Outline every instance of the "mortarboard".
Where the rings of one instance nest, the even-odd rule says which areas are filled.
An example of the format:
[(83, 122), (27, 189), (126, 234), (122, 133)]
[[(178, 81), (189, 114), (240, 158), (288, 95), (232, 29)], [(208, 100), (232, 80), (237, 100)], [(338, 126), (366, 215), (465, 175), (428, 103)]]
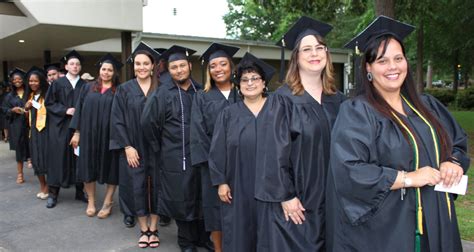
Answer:
[(168, 49), (164, 48), (153, 48), (154, 50), (161, 54)]
[(68, 60), (72, 58), (77, 58), (81, 63), (83, 62), (83, 58), (82, 57), (76, 50), (73, 50), (69, 52), (60, 59), (60, 61), (64, 63), (65, 64), (67, 64)]
[(23, 77), (24, 79), (25, 74), (26, 74), (24, 70), (21, 69), (16, 67), (16, 68), (10, 71), (8, 75), (10, 79), (11, 78), (15, 75), (20, 75), (22, 79)]
[(38, 72), (42, 74), (42, 75), (46, 75), (45, 70), (36, 66), (32, 66), (28, 71), (25, 76), (28, 76), (35, 72)]
[(238, 47), (231, 46), (217, 43), (213, 43), (202, 55), (199, 60), (203, 62), (208, 62), (213, 59), (216, 58), (221, 57), (225, 57), (232, 58), (235, 54), (240, 48)]
[(297, 43), (304, 37), (308, 35), (318, 35), (323, 37), (332, 30), (333, 27), (330, 25), (316, 20), (306, 16), (303, 16), (297, 20), (293, 25), (283, 36), (281, 40), (277, 42), (277, 45), (284, 47), (290, 50), (293, 50)]
[(401, 41), (412, 32), (415, 28), (414, 26), (401, 22), (385, 16), (379, 16), (361, 32), (343, 47), (348, 48), (355, 49), (357, 52), (360, 48), (361, 51), (365, 51), (370, 42), (379, 37), (388, 34), (392, 35)]
[(256, 57), (252, 54), (247, 52), (243, 57), (239, 63), (239, 65), (242, 65), (246, 63), (252, 62), (259, 66), (262, 70), (263, 71), (265, 76), (264, 75), (265, 80), (267, 83), (266, 85), (268, 85), (268, 82), (271, 80), (276, 71), (275, 68), (270, 65), (262, 60)]
[(114, 65), (115, 69), (120, 70), (123, 65), (123, 64), (114, 57), (109, 53), (107, 53), (107, 54), (100, 58), (98, 62), (94, 65), (98, 67), (99, 67), (105, 62), (109, 62)]
[(52, 63), (48, 64), (45, 64), (44, 66), (44, 70), (47, 72), (52, 69), (54, 69), (59, 71), (60, 67), (60, 63)]
[(134, 50), (127, 60), (126, 63), (133, 63), (133, 60), (136, 54), (141, 51), (146, 51), (150, 53), (154, 58), (155, 63), (159, 61), (160, 55), (158, 52), (145, 43), (144, 42), (140, 42), (136, 48)]
[(164, 60), (168, 62), (172, 62), (178, 60), (184, 60), (182, 59), (188, 60), (188, 57), (194, 54), (197, 51), (188, 48), (179, 46), (178, 45), (174, 45), (164, 52), (161, 56)]

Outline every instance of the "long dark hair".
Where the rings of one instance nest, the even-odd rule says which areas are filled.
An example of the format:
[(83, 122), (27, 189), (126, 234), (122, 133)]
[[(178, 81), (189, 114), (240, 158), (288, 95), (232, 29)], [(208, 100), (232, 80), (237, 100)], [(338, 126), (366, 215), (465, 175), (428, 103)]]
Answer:
[[(434, 127), (438, 137), (440, 148), (440, 161), (444, 161), (450, 156), (452, 144), (445, 129), (435, 116), (432, 114), (422, 101), (415, 87), (415, 83), (412, 76), (408, 61), (406, 58), (405, 48), (402, 42), (392, 35), (387, 34), (372, 40), (368, 45), (361, 63), (362, 79), (359, 92), (363, 94), (371, 105), (378, 111), (386, 117), (391, 119), (401, 130), (408, 142), (410, 142), (407, 134), (398, 120), (397, 120), (392, 113), (396, 111), (390, 106), (377, 90), (371, 82), (366, 78), (367, 74), (366, 64), (371, 64), (385, 55), (388, 44), (391, 40), (397, 41), (401, 46), (403, 54), (407, 63), (407, 75), (401, 87), (401, 94), (405, 96), (413, 105)], [(383, 46), (382, 54), (378, 55), (379, 46)], [(413, 133), (413, 131), (407, 123), (407, 125)]]
[(100, 70), (102, 66), (102, 64), (107, 63), (111, 64), (113, 68), (114, 73), (111, 81), (112, 85), (111, 87), (112, 93), (115, 93), (116, 88), (120, 81), (118, 70), (113, 62), (109, 60), (106, 60), (100, 64), (98, 71), (98, 77), (96, 81), (95, 81), (91, 90), (94, 92), (101, 92), (102, 88), (102, 85), (103, 81), (100, 76)]
[[(291, 90), (293, 95), (302, 95), (304, 90), (303, 84), (301, 82), (301, 78), (299, 73), (298, 58), (300, 44), (302, 39), (299, 40), (295, 46), (292, 52), (286, 77), (286, 82)], [(333, 65), (331, 56), (329, 50), (326, 50), (326, 65), (324, 69), (321, 74), (323, 93), (327, 95), (332, 95), (336, 93), (337, 89), (335, 85), (335, 73)], [(324, 40), (321, 36), (317, 35), (313, 35), (321, 45), (328, 46)]]
[(138, 50), (133, 56), (133, 62), (135, 62), (135, 60), (136, 56), (142, 54), (147, 56), (151, 61), (153, 65), (153, 70), (150, 72), (152, 73), (151, 80), (151, 85), (146, 95), (151, 94), (159, 85), (159, 78), (158, 74), (155, 74), (155, 72), (159, 66), (154, 57), (151, 53), (145, 50)]
[[(38, 71), (33, 71), (29, 73), (28, 74), (25, 79), (27, 83), (28, 87), (29, 85), (29, 81), (31, 77), (31, 76), (36, 75), (38, 78), (40, 82), (39, 91), (40, 89), (40, 97), (44, 99), (48, 90), (49, 86), (46, 76), (42, 72)], [(33, 91), (28, 88), (29, 92), (31, 92)], [(32, 95), (34, 95), (33, 93)]]

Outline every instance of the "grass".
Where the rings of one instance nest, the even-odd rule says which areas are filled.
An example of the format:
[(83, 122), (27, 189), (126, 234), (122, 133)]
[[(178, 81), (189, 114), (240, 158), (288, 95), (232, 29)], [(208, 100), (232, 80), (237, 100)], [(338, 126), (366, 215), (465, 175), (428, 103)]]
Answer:
[[(471, 165), (469, 169), (467, 174), (469, 178), (468, 185), (468, 193), (464, 196), (460, 196), (455, 202), (458, 221), (460, 231), (462, 239), (465, 240), (474, 241), (474, 165), (471, 160)], [(468, 150), (472, 161), (474, 157), (474, 111), (453, 111), (452, 113), (458, 122), (465, 131), (469, 138), (468, 143), (469, 145)]]

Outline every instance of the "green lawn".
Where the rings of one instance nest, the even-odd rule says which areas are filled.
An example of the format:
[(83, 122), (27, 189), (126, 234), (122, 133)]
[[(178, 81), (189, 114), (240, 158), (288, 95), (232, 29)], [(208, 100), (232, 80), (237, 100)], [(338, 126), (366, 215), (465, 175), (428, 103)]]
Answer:
[[(474, 241), (474, 165), (471, 160), (471, 166), (467, 174), (469, 178), (468, 187), (468, 192), (465, 196), (461, 196), (455, 201), (459, 226), (462, 238), (462, 239), (467, 240)], [(464, 130), (465, 130), (469, 137), (469, 152), (472, 161), (474, 158), (474, 111), (456, 111), (451, 113), (461, 125)]]

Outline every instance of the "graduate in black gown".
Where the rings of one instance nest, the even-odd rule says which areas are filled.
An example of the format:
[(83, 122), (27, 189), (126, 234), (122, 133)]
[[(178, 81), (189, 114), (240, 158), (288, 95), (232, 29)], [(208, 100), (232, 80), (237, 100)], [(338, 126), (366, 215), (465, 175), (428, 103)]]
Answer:
[(267, 95), (267, 85), (275, 72), (274, 68), (247, 52), (237, 67), (236, 82), (243, 100), (224, 108), (216, 119), (208, 160), (211, 179), (213, 185), (218, 186), (218, 194), (221, 201), (221, 206), (223, 245), (223, 251), (229, 252), (236, 251), (258, 251), (261, 236), (274, 230), (265, 230), (260, 228), (260, 220), (265, 219), (264, 213), (259, 210), (261, 204), (269, 198), (266, 192), (271, 191), (275, 193), (281, 192), (282, 188), (273, 187), (273, 183), (278, 184), (278, 177), (272, 176), (278, 173), (279, 169), (288, 170), (289, 163), (289, 151), (291, 140), (289, 125), (291, 113), (291, 104), (288, 99), (277, 94)]
[[(262, 222), (262, 228), (272, 230), (265, 238), (263, 250), (274, 251), (325, 251), (325, 192), (327, 171), (329, 164), (329, 150), (331, 129), (337, 115), (340, 105), (346, 97), (335, 88), (335, 75), (331, 57), (324, 36), (333, 28), (329, 25), (303, 16), (289, 29), (282, 39), (284, 43), (279, 44), (292, 51), (286, 78), (286, 83), (275, 92), (289, 98), (293, 102), (291, 129), (299, 134), (292, 140), (291, 155), (291, 164), (289, 181), (281, 181), (288, 184), (274, 184), (286, 192), (282, 194), (292, 196), (284, 201), (277, 193), (268, 192), (270, 204), (264, 205), (268, 213), (266, 220)], [(286, 176), (283, 172), (280, 176)]]
[(70, 122), (75, 111), (74, 107), (79, 97), (81, 87), (86, 83), (79, 77), (81, 69), (82, 56), (73, 49), (61, 59), (65, 64), (66, 69), (68, 72), (65, 76), (58, 79), (51, 86), (48, 91), (45, 99), (45, 103), (47, 111), (48, 149), (49, 147), (47, 160), (48, 164), (47, 179), (49, 194), (48, 201), (46, 207), (53, 208), (56, 206), (59, 193), (61, 187), (66, 188), (75, 184), (76, 190), (75, 199), (87, 202), (86, 198), (83, 191), (83, 183), (77, 183), (76, 178), (76, 158), (74, 150), (70, 144), (70, 140), (73, 134), (73, 130), (69, 129)]
[(1, 136), (0, 141), (3, 140), (6, 142), (7, 142), (8, 134), (8, 129), (6, 119), (5, 111), (3, 107), (3, 103), (8, 93), (5, 91), (7, 90), (6, 87), (8, 86), (8, 82), (1, 82), (0, 85), (0, 138)]
[(96, 200), (95, 193), (96, 181), (101, 184), (107, 184), (105, 195), (102, 208), (97, 216), (102, 219), (108, 217), (111, 212), (113, 201), (113, 197), (119, 177), (118, 170), (118, 152), (109, 150), (110, 134), (110, 119), (112, 104), (117, 86), (120, 82), (118, 76), (120, 68), (124, 65), (108, 53), (100, 59), (96, 66), (99, 68), (97, 81), (85, 84), (81, 89), (80, 94), (70, 126), (75, 131), (70, 143), (75, 148), (80, 147), (80, 153), (77, 159), (77, 182), (83, 182), (85, 190), (88, 196), (88, 205), (86, 211), (86, 215), (90, 217), (95, 216), (96, 212), (95, 202)]
[(46, 127), (47, 111), (44, 103), (46, 94), (49, 87), (44, 70), (35, 66), (28, 71), (25, 79), (29, 86), (30, 93), (27, 101), (25, 105), (25, 110), (28, 111), (29, 132), (29, 147), (32, 165), (35, 174), (38, 178), (40, 186), (40, 191), (36, 194), (37, 198), (44, 200), (48, 198), (48, 187), (46, 182), (47, 166), (47, 148), (48, 132)]
[(158, 220), (157, 209), (157, 190), (155, 174), (155, 155), (145, 138), (144, 130), (140, 125), (140, 121), (145, 104), (158, 85), (157, 76), (152, 74), (159, 54), (146, 44), (141, 42), (134, 51), (127, 62), (133, 63), (134, 72), (136, 77), (118, 86), (116, 90), (111, 112), (110, 131), (110, 150), (119, 150), (119, 200), (121, 210), (124, 215), (124, 222), (128, 228), (135, 225), (134, 216), (137, 216), (141, 231), (138, 246), (142, 248), (151, 247), (155, 248), (159, 246), (159, 241), (157, 225)]
[(173, 82), (161, 85), (147, 102), (143, 112), (141, 125), (146, 137), (157, 156), (157, 168), (159, 168), (160, 185), (159, 204), (159, 213), (174, 218), (178, 227), (178, 244), (182, 251), (196, 251), (196, 246), (209, 246), (209, 234), (205, 231), (202, 216), (200, 173), (198, 169), (192, 168), (190, 157), (190, 130), (191, 108), (194, 95), (201, 87), (191, 79), (192, 66), (189, 58), (195, 51), (188, 48), (175, 45), (164, 52), (161, 57), (167, 61), (168, 70)]
[(207, 161), (214, 128), (214, 124), (219, 113), (226, 107), (236, 102), (242, 100), (232, 82), (232, 76), (234, 73), (234, 64), (231, 57), (240, 49), (237, 47), (214, 43), (201, 55), (201, 60), (206, 63), (207, 80), (205, 84), (204, 89), (197, 92), (194, 98), (191, 114), (190, 138), (191, 158), (193, 167), (200, 168), (201, 178), (203, 209), (204, 220), (206, 231), (211, 232), (211, 237), (216, 252), (222, 252), (222, 242), (220, 208), (220, 202), (217, 192), (217, 188), (213, 186), (210, 177)]
[(23, 168), (24, 167), (23, 163), (29, 158), (28, 141), (28, 130), (27, 119), (24, 108), (28, 94), (28, 89), (24, 82), (25, 72), (18, 68), (16, 68), (10, 72), (9, 77), (10, 81), (12, 84), (12, 90), (4, 100), (3, 105), (8, 120), (10, 140), (10, 150), (15, 150), (15, 157), (17, 165), (17, 178), (16, 182), (19, 184), (24, 183)]
[(459, 182), (469, 166), (469, 157), (467, 153), (467, 136), (444, 106), (431, 95), (418, 95), (406, 57), (402, 39), (413, 31), (414, 27), (380, 15), (362, 32), (345, 46), (352, 48), (358, 47), (364, 53), (360, 69), (362, 78), (360, 95), (342, 104), (339, 115), (333, 129), (331, 148), (331, 163), (328, 178), (327, 196), (328, 222), (328, 251), (463, 251), (458, 228), (453, 194), (433, 190), (434, 185), (442, 183), (449, 187)]

